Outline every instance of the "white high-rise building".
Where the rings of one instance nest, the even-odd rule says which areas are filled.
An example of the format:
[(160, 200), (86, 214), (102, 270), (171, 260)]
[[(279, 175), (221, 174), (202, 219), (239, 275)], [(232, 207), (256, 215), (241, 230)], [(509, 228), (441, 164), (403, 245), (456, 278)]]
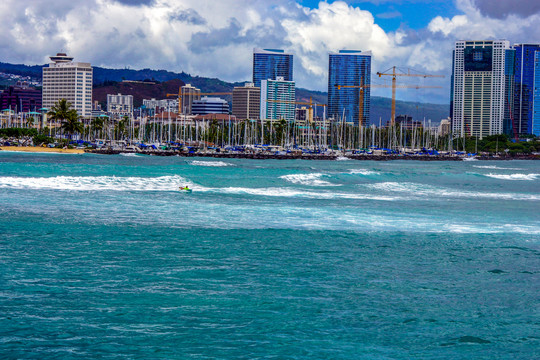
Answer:
[(114, 116), (131, 116), (133, 112), (133, 95), (128, 95), (116, 94), (118, 95), (107, 94), (107, 112)]
[(461, 137), (466, 136), (482, 137), (503, 133), (503, 123), (510, 115), (510, 102), (509, 92), (512, 86), (513, 51), (508, 40), (481, 40), (479, 41), (457, 41), (455, 45), (453, 62), (452, 117), (452, 130), (454, 134)]
[(52, 63), (47, 67), (43, 67), (43, 78), (42, 101), (43, 107), (50, 109), (61, 99), (65, 99), (72, 104), (72, 108), (77, 110), (79, 116), (84, 117), (90, 117), (92, 112), (92, 97), (93, 71), (90, 63), (80, 63), (72, 62), (73, 58), (63, 53), (59, 53), (55, 56), (51, 56)]
[(295, 85), (294, 81), (287, 81), (282, 77), (277, 77), (277, 80), (262, 80), (260, 92), (261, 96), (260, 109), (260, 119), (271, 120), (277, 120), (284, 119), (292, 122), (295, 118)]

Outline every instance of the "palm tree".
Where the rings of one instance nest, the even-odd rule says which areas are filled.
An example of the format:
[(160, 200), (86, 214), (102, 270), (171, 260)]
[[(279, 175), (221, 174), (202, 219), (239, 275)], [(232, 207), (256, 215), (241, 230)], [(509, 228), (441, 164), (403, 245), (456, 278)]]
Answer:
[(56, 104), (52, 106), (51, 110), (47, 114), (51, 120), (63, 122), (61, 126), (63, 130), (67, 132), (71, 136), (75, 132), (82, 132), (82, 124), (78, 120), (78, 116), (77, 111), (71, 108), (72, 104), (65, 99), (60, 99)]
[(82, 133), (84, 129), (82, 122), (78, 121), (78, 115), (76, 111), (74, 110), (70, 110), (69, 116), (65, 119), (61, 126), (61, 128), (70, 136), (70, 140), (74, 133)]
[(92, 120), (91, 125), (92, 130), (95, 138), (100, 137), (95, 133), (101, 134), (102, 131), (104, 127), (104, 123), (102, 119), (98, 118), (96, 118)]

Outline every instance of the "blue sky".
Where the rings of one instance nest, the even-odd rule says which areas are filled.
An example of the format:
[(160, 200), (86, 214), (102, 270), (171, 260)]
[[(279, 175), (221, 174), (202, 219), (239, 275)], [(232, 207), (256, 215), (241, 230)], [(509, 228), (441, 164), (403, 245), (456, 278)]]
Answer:
[[(394, 31), (401, 27), (406, 27), (417, 30), (425, 28), (432, 19), (441, 14), (451, 17), (459, 13), (455, 6), (453, 1), (436, 0), (430, 1), (350, 1), (344, 1), (350, 5), (371, 12), (375, 17), (377, 22), (385, 31)], [(299, 0), (298, 3), (311, 9), (317, 8), (320, 1), (314, 0)], [(421, 7), (421, 16), (418, 15), (420, 5)], [(334, 1), (326, 1), (331, 3)]]
[[(160, 69), (218, 78), (228, 81), (246, 81), (251, 79), (253, 48), (281, 48), (294, 54), (294, 77), (298, 87), (327, 91), (328, 53), (342, 49), (372, 51), (372, 74), (395, 66), (414, 69), (421, 73), (445, 75), (445, 79), (427, 79), (418, 85), (436, 85), (442, 88), (418, 91), (398, 91), (398, 98), (420, 102), (448, 103), (450, 93), (451, 57), (454, 41), (466, 39), (506, 39), (513, 43), (540, 43), (540, 0), (403, 0), (393, 1), (383, 0), (337, 1), (321, 2), (309, 0), (128, 0), (4, 0), (0, 2), (0, 61), (16, 63), (41, 64), (48, 62), (48, 57), (62, 50), (80, 61), (111, 68)], [(388, 89), (373, 89), (373, 95), (390, 96)], [(373, 83), (382, 83), (381, 79), (373, 77)]]

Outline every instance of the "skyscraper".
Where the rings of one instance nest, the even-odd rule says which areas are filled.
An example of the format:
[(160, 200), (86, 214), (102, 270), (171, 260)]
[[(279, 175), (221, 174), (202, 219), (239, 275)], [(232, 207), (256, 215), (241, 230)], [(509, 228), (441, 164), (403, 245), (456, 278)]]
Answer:
[(535, 72), (534, 70), (533, 103), (533, 116), (530, 133), (534, 134), (536, 136), (540, 136), (540, 51), (535, 51), (534, 60), (534, 66)]
[[(345, 115), (347, 122), (353, 122), (357, 127), (361, 121), (363, 127), (369, 125), (370, 111), (370, 87), (365, 85), (370, 85), (371, 77), (371, 52), (363, 52), (355, 50), (341, 50), (337, 53), (329, 53), (329, 60), (328, 85), (328, 116), (337, 120)], [(347, 87), (338, 88), (338, 85)], [(361, 97), (362, 90), (364, 95)], [(361, 87), (362, 86), (367, 86), (362, 89)]]
[(43, 76), (42, 99), (43, 107), (50, 109), (59, 99), (66, 99), (78, 113), (82, 117), (90, 117), (92, 110), (92, 97), (93, 71), (90, 63), (76, 63), (72, 62), (73, 58), (68, 56), (64, 53), (59, 53), (55, 56), (51, 56), (52, 63), (47, 67), (43, 67)]
[(252, 119), (259, 119), (260, 113), (260, 87), (255, 87), (253, 83), (247, 83), (242, 87), (234, 87), (233, 91), (232, 100), (232, 114), (236, 116), (239, 120)]
[(533, 95), (535, 67), (535, 52), (540, 50), (540, 44), (514, 44), (515, 54), (515, 63), (514, 70), (515, 74), (513, 108), (514, 106), (513, 121), (514, 130), (518, 134), (528, 134), (532, 133), (533, 110)]
[(182, 109), (179, 109), (180, 113), (185, 114), (191, 115), (193, 113), (192, 109), (193, 101), (202, 99), (200, 94), (201, 90), (195, 87), (190, 84), (186, 84), (181, 87), (181, 103)]
[(454, 134), (460, 136), (473, 136), (481, 138), (490, 135), (503, 133), (504, 127), (510, 126), (510, 116), (512, 109), (512, 95), (514, 63), (514, 50), (510, 48), (509, 42), (505, 40), (456, 41), (454, 51), (452, 82), (453, 86), (452, 101), (452, 129)]
[(261, 82), (260, 119), (276, 120), (283, 119), (290, 121), (294, 121), (295, 115), (295, 83), (292, 81), (286, 81), (281, 77), (279, 77), (275, 80), (262, 80)]
[(293, 81), (293, 55), (285, 53), (284, 50), (272, 49), (253, 49), (253, 82), (255, 87), (261, 87), (261, 80), (275, 80), (279, 77), (281, 77), (286, 81)]

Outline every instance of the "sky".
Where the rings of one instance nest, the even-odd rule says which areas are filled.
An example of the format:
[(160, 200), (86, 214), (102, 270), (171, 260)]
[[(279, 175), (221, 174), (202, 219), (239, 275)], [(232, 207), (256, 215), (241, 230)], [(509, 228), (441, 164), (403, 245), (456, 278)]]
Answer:
[[(278, 48), (294, 54), (294, 77), (297, 87), (327, 91), (328, 53), (343, 49), (372, 51), (372, 83), (385, 85), (390, 83), (386, 77), (379, 78), (374, 74), (396, 66), (425, 74), (445, 75), (445, 78), (410, 79), (400, 78), (402, 83), (442, 88), (398, 89), (397, 99), (421, 102), (449, 103), (453, 45), (456, 40), (475, 39), (505, 39), (513, 43), (540, 43), (540, 0), (372, 0), (326, 1), (304, 0), (84, 0), (1, 0), (0, 8), (0, 61), (32, 65), (50, 62), (48, 57), (64, 50), (77, 61), (107, 68), (160, 69), (222, 79), (233, 82), (251, 80), (253, 48)], [(372, 89), (372, 95), (390, 96), (390, 89)]]

